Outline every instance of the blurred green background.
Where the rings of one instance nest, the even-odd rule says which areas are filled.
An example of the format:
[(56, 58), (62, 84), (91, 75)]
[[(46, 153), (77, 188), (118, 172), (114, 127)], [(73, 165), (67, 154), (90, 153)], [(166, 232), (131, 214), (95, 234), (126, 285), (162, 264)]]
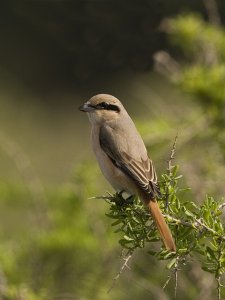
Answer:
[[(174, 299), (174, 281), (165, 290), (161, 289), (170, 273), (165, 270), (165, 264), (151, 258), (146, 248), (135, 254), (131, 264), (131, 269), (124, 272), (111, 292), (107, 293), (121, 265), (121, 249), (110, 222), (105, 215), (108, 208), (104, 201), (89, 198), (112, 190), (102, 176), (94, 159), (89, 142), (90, 127), (86, 116), (78, 111), (77, 107), (96, 93), (111, 93), (122, 101), (140, 130), (159, 174), (166, 170), (166, 164), (176, 133), (178, 137), (176, 160), (184, 176), (183, 185), (192, 187), (191, 200), (201, 201), (207, 193), (219, 199), (225, 193), (224, 180), (225, 141), (224, 126), (225, 37), (223, 27), (225, 16), (225, 1), (206, 0), (202, 1), (154, 0), (129, 1), (77, 0), (72, 1), (62, 0), (16, 1), (4, 0), (0, 5), (0, 194), (0, 299), (69, 299), (79, 300), (100, 299)], [(216, 284), (211, 276), (202, 272), (196, 258), (189, 259), (193, 262), (179, 273), (177, 299), (214, 299)]]

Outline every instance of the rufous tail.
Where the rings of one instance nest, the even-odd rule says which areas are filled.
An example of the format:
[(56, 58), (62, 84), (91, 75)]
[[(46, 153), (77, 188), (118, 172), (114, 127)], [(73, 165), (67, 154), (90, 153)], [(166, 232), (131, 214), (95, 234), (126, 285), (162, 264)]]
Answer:
[(161, 211), (156, 200), (150, 200), (148, 205), (152, 216), (155, 222), (165, 246), (168, 250), (176, 252), (176, 247), (170, 230), (167, 224), (166, 223)]

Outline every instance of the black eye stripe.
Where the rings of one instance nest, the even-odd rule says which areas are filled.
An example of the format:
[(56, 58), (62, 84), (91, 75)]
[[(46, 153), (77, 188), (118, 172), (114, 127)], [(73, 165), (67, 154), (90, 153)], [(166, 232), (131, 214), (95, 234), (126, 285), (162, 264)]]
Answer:
[(105, 109), (108, 107), (108, 103), (104, 102), (102, 102), (96, 105), (98, 106), (95, 107)]
[(119, 107), (116, 105), (110, 104), (106, 102), (102, 102), (98, 104), (97, 104), (96, 108), (102, 109), (115, 111), (118, 112), (120, 111)]

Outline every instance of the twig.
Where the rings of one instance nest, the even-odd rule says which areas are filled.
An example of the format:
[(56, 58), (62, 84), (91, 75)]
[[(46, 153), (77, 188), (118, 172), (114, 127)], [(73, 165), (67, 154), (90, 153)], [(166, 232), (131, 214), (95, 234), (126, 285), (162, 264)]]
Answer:
[(118, 273), (114, 278), (111, 286), (108, 291), (109, 294), (113, 288), (114, 288), (117, 281), (120, 277), (124, 270), (126, 268), (130, 269), (129, 265), (128, 264), (128, 263), (131, 258), (133, 254), (134, 253), (130, 251), (128, 252), (126, 257), (123, 257), (124, 262), (120, 269)]
[(180, 219), (175, 218), (170, 215), (166, 214), (163, 214), (167, 219), (168, 220), (173, 222), (177, 224), (175, 225), (181, 225), (192, 228), (196, 227), (196, 224), (190, 222), (184, 221)]
[(221, 236), (217, 233), (218, 232), (214, 230), (203, 223), (202, 222), (200, 219), (196, 219), (196, 222), (206, 230), (210, 232), (215, 236), (217, 236), (221, 238), (223, 240), (225, 240), (225, 236)]
[(168, 165), (167, 170), (169, 174), (170, 179), (166, 187), (166, 194), (165, 196), (166, 202), (165, 206), (167, 210), (169, 206), (169, 188), (171, 184), (172, 180), (171, 177), (172, 179), (172, 171), (173, 165), (172, 167), (172, 162), (174, 158), (175, 152), (178, 136), (177, 134), (176, 136), (170, 153), (170, 156), (167, 162)]
[(225, 202), (223, 203), (219, 206), (219, 209), (223, 209), (225, 206)]
[(223, 268), (222, 265), (222, 258), (223, 254), (221, 250), (222, 245), (222, 241), (220, 240), (218, 245), (219, 245), (218, 257), (217, 264), (218, 262), (217, 267), (216, 273), (217, 289), (217, 299), (220, 300), (221, 298), (221, 287), (223, 287), (223, 285), (221, 283), (221, 269)]
[(165, 289), (171, 280), (172, 277), (171, 274), (168, 276), (168, 278), (162, 288), (163, 288), (163, 291)]
[(175, 267), (172, 270), (169, 276), (168, 277), (168, 278), (163, 286), (163, 290), (165, 289), (171, 280), (173, 275), (174, 275), (175, 280), (174, 293), (174, 295), (175, 299), (177, 295), (178, 279), (178, 269), (179, 271), (178, 266), (180, 257), (178, 256), (176, 259)]
[(114, 200), (116, 196), (108, 192), (107, 191), (107, 196), (101, 195), (103, 196), (97, 196), (89, 197), (88, 200), (97, 199), (107, 200), (112, 201)]
[(176, 299), (177, 295), (178, 281), (178, 266), (176, 266), (175, 269), (175, 275), (174, 273), (175, 277), (175, 281), (174, 292), (174, 296)]
[(193, 223), (185, 221), (183, 221), (179, 219), (175, 218), (170, 215), (166, 214), (163, 215), (167, 218), (167, 219), (172, 221), (178, 225), (180, 224), (184, 226), (189, 227), (194, 229), (195, 228), (202, 227), (206, 230), (210, 232), (215, 236), (219, 237), (220, 239), (225, 241), (225, 236), (220, 236), (216, 231), (209, 227), (199, 219), (195, 218), (195, 222)]
[(220, 276), (216, 278), (217, 284), (217, 299), (220, 300), (221, 300), (221, 288), (223, 285), (222, 286), (220, 279), (222, 278)]
[(173, 165), (172, 167), (172, 162), (174, 159), (175, 151), (178, 137), (178, 133), (175, 137), (175, 138), (171, 151), (169, 159), (167, 162), (168, 162), (168, 166), (167, 169), (169, 173), (169, 176), (172, 176), (172, 169)]

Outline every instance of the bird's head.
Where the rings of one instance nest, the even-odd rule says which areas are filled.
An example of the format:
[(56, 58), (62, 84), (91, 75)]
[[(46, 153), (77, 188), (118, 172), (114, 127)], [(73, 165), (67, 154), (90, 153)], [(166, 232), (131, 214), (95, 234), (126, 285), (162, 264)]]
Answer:
[(105, 94), (99, 94), (97, 95), (96, 95), (91, 98), (81, 106), (80, 105), (79, 110), (83, 112), (87, 112), (91, 123), (94, 124), (101, 124), (107, 121), (109, 121), (120, 118), (120, 117), (124, 110), (124, 108), (121, 102), (115, 97), (111, 95)]

